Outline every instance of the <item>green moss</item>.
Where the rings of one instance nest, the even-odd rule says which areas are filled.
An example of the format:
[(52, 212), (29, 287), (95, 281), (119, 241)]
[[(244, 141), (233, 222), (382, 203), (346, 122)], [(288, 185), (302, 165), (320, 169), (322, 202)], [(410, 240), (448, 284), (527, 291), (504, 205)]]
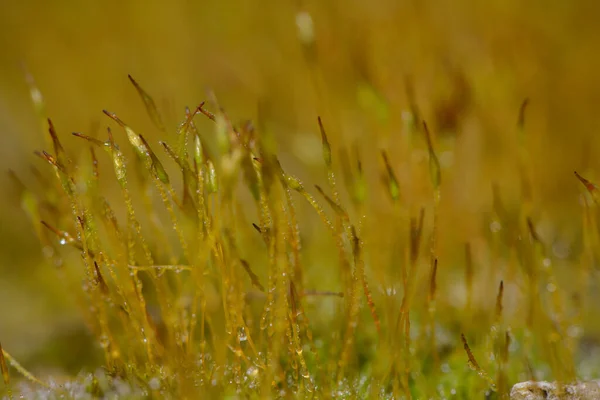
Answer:
[[(165, 137), (161, 145), (174, 165), (161, 161), (154, 146), (113, 113), (104, 112), (119, 125), (125, 135), (108, 132), (104, 139), (78, 134), (82, 154), (68, 154), (60, 143), (66, 139), (49, 124), (54, 154), (39, 152), (60, 183), (45, 187), (42, 197), (22, 188), (24, 209), (36, 225), (42, 217), (58, 254), (65, 254), (61, 246), (72, 246), (81, 256), (65, 258), (60, 277), (66, 288), (79, 281), (75, 294), (88, 328), (103, 356), (102, 369), (41, 389), (12, 387), (31, 397), (112, 398), (296, 398), (467, 398), (504, 396), (528, 364), (535, 370), (546, 368), (553, 378), (566, 381), (576, 378), (574, 359), (579, 339), (568, 330), (579, 322), (572, 314), (577, 308), (555, 275), (546, 246), (525, 209), (507, 210), (502, 206), (499, 191), (494, 192), (493, 219), (504, 230), (499, 234), (493, 229), (478, 251), (509, 264), (510, 270), (493, 271), (493, 284), (475, 270), (471, 245), (449, 240), (466, 259), (445, 259), (440, 237), (448, 241), (453, 228), (439, 221), (445, 193), (443, 170), (434, 147), (435, 137), (424, 124), (408, 128), (424, 135), (410, 146), (429, 155), (429, 165), (415, 165), (412, 174), (428, 195), (414, 204), (404, 194), (396, 160), (383, 149), (383, 165), (362, 165), (360, 153), (343, 162), (345, 190), (338, 183), (336, 153), (319, 118), (326, 187), (313, 186), (285, 172), (285, 166), (253, 127), (235, 125), (216, 103), (214, 115), (202, 104), (192, 113), (188, 109), (172, 146), (168, 144), (169, 134), (152, 98), (130, 77), (155, 124)], [(319, 258), (338, 261), (321, 265), (329, 279), (323, 281), (304, 257), (328, 234), (330, 245)], [(588, 239), (584, 252), (598, 247), (596, 215), (583, 228)], [(198, 132), (193, 119), (205, 116), (215, 123), (213, 132)], [(103, 150), (114, 171), (101, 169), (91, 147)], [(391, 200), (394, 213), (382, 219), (377, 204)], [(102, 192), (108, 180), (117, 182), (120, 192), (111, 197)], [(406, 230), (388, 246), (382, 245), (382, 231), (396, 233)], [(365, 169), (384, 177), (384, 185), (367, 181)], [(316, 216), (321, 221), (306, 238), (301, 234)], [(450, 280), (447, 270), (464, 270), (463, 278)], [(511, 290), (512, 309), (507, 313), (505, 286)], [(578, 176), (595, 198), (597, 187)], [(53, 202), (51, 211), (38, 209), (41, 202)], [(133, 146), (134, 156), (126, 156), (125, 146)], [(464, 302), (452, 287), (461, 285)], [(596, 213), (596, 208), (587, 202), (586, 213)], [(137, 165), (143, 167), (140, 176), (131, 173)], [(350, 207), (342, 200), (349, 195)]]

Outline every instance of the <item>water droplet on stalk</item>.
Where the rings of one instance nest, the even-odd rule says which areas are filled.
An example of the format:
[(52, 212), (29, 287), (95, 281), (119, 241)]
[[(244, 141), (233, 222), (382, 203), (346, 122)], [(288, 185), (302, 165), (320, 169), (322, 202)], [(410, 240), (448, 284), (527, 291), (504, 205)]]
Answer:
[(243, 342), (247, 340), (248, 339), (244, 328), (242, 327), (243, 328), (239, 328), (238, 333), (238, 340), (241, 342)]
[(110, 340), (108, 336), (106, 335), (102, 335), (101, 337), (100, 335), (99, 342), (100, 346), (104, 349), (108, 348), (110, 344)]

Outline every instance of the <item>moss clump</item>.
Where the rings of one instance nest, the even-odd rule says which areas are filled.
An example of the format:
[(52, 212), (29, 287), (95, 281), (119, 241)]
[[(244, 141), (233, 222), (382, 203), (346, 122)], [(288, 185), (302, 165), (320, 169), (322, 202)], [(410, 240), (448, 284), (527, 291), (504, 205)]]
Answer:
[[(523, 209), (506, 209), (496, 188), (488, 220), (487, 240), (475, 244), (452, 241), (452, 227), (440, 224), (440, 211), (444, 201), (443, 170), (435, 148), (435, 137), (424, 122), (406, 126), (415, 151), (426, 151), (428, 163), (413, 166), (412, 177), (427, 195), (423, 198), (404, 196), (395, 160), (383, 149), (381, 165), (364, 165), (359, 154), (340, 156), (344, 180), (339, 181), (336, 153), (319, 118), (326, 187), (308, 185), (288, 172), (276, 153), (272, 137), (248, 124), (236, 125), (216, 103), (187, 111), (170, 144), (169, 133), (151, 97), (130, 77), (165, 142), (152, 143), (112, 112), (104, 112), (116, 125), (100, 138), (76, 132), (82, 152), (71, 154), (61, 144), (65, 140), (48, 120), (52, 151), (37, 153), (55, 175), (57, 186), (46, 182), (41, 197), (23, 186), (21, 190), (29, 215), (48, 229), (39, 233), (41, 240), (53, 234), (50, 256), (61, 259), (59, 276), (80, 304), (86, 323), (104, 357), (103, 370), (25, 393), (29, 397), (214, 398), (369, 398), (466, 398), (508, 396), (510, 383), (522, 378), (522, 371), (545, 370), (561, 381), (574, 380), (578, 335), (571, 334), (579, 319), (571, 313), (580, 306), (569, 299), (553, 268), (552, 256), (523, 204)], [(586, 202), (585, 250), (592, 254), (598, 240), (595, 207)], [(443, 259), (442, 239), (461, 249), (455, 259)], [(214, 129), (205, 132), (195, 126), (198, 115), (213, 121)], [(475, 265), (474, 251), (480, 261), (483, 254), (502, 267)], [(385, 219), (376, 210), (384, 200), (393, 210)], [(368, 180), (374, 170), (383, 177), (383, 185)], [(8, 364), (2, 357), (3, 375), (9, 385)], [(579, 177), (594, 195), (597, 187)], [(162, 147), (170, 161), (156, 153)], [(527, 157), (522, 157), (523, 171), (528, 169)], [(522, 114), (517, 131), (523, 130)]]

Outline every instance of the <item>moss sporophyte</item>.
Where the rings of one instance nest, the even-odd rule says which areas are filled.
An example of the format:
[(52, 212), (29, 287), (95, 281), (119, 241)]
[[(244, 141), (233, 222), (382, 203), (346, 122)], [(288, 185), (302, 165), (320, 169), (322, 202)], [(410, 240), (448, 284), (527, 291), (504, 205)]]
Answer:
[[(72, 290), (85, 322), (104, 357), (103, 370), (74, 377), (72, 384), (45, 383), (32, 375), (2, 348), (0, 366), (9, 397), (16, 388), (10, 379), (11, 367), (43, 390), (73, 398), (77, 381), (91, 398), (123, 394), (125, 384), (131, 397), (148, 398), (276, 398), (480, 398), (484, 395), (504, 397), (525, 366), (534, 363), (562, 381), (574, 380), (574, 354), (578, 337), (566, 334), (577, 320), (555, 274), (546, 245), (529, 214), (504, 208), (501, 190), (495, 185), (490, 225), (494, 227), (487, 242), (458, 242), (457, 258), (449, 261), (440, 250), (453, 227), (441, 225), (440, 213), (445, 200), (444, 168), (436, 151), (436, 136), (423, 121), (405, 127), (415, 139), (411, 150), (426, 153), (428, 162), (411, 165), (411, 176), (400, 170), (392, 148), (379, 149), (379, 165), (366, 164), (359, 148), (337, 150), (327, 135), (327, 122), (315, 117), (315, 127), (320, 131), (324, 185), (311, 185), (286, 171), (285, 160), (279, 159), (267, 134), (248, 124), (236, 125), (215, 101), (185, 110), (181, 123), (171, 132), (151, 96), (129, 76), (161, 138), (140, 134), (117, 113), (105, 111), (107, 130), (101, 136), (73, 133), (81, 151), (71, 155), (62, 144), (68, 139), (47, 119), (50, 149), (35, 153), (48, 165), (56, 180), (43, 176), (41, 187), (29, 188), (13, 173), (25, 210), (50, 258), (59, 266), (61, 283)], [(586, 254), (594, 255), (599, 243), (595, 204), (585, 201), (584, 230)], [(503, 259), (515, 267), (501, 279), (480, 273), (481, 254), (490, 254), (489, 260)], [(419, 205), (407, 192), (408, 180), (426, 189), (427, 196)], [(506, 299), (509, 291), (526, 309), (525, 315), (507, 312)], [(577, 174), (596, 202), (598, 187)], [(381, 202), (387, 202), (393, 211), (383, 219), (377, 210)], [(207, 118), (214, 128), (200, 129), (197, 118)], [(524, 105), (519, 115), (519, 135), (524, 129)], [(41, 115), (46, 111), (40, 96), (34, 99)], [(454, 285), (461, 285), (463, 298), (455, 299)], [(420, 115), (416, 104), (410, 103), (414, 119)], [(369, 178), (375, 170), (384, 184)], [(524, 156), (521, 170), (531, 168)], [(553, 291), (541, 289), (553, 284)]]

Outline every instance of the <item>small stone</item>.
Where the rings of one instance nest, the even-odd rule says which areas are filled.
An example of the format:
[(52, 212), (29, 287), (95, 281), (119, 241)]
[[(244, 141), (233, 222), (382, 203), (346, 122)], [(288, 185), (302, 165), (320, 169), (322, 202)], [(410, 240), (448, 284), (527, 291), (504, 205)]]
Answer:
[(560, 385), (555, 382), (548, 382), (542, 381), (540, 382), (528, 381), (515, 384), (512, 389), (510, 395), (510, 400), (577, 400), (600, 399), (600, 381), (577, 382), (572, 384)]

